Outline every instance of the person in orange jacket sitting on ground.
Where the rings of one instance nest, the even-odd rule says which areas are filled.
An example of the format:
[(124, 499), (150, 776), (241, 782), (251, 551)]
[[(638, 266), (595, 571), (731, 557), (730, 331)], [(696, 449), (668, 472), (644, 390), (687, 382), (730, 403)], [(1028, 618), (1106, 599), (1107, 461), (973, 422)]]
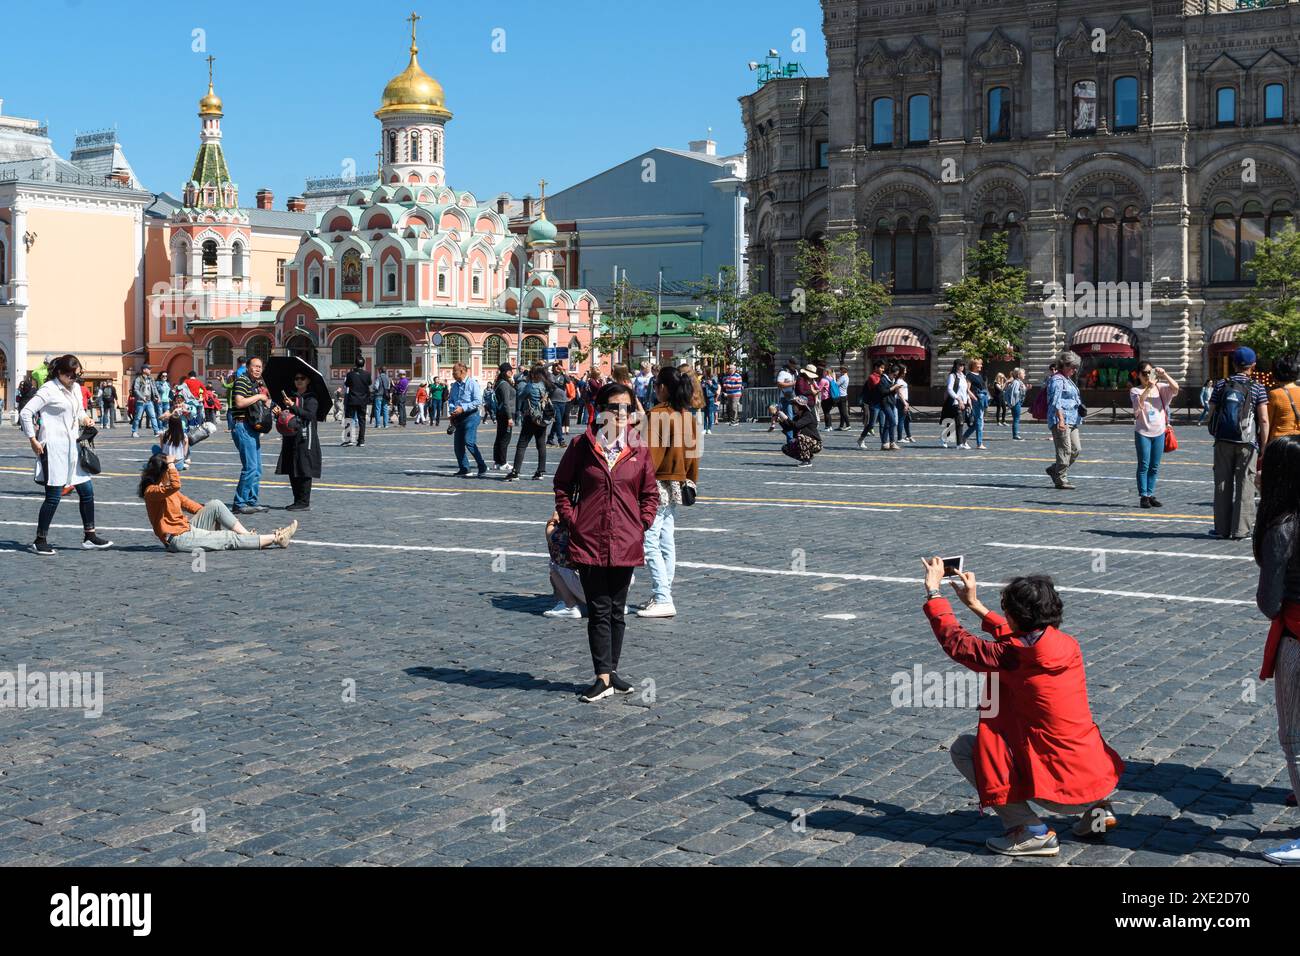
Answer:
[(949, 750), (955, 766), (977, 790), (981, 807), (993, 807), (1006, 832), (985, 842), (990, 851), (1009, 856), (1054, 856), (1060, 851), (1057, 836), (1030, 808), (1030, 801), (1056, 814), (1083, 814), (1072, 829), (1078, 838), (1102, 835), (1117, 824), (1110, 801), (1125, 764), (1104, 741), (1090, 711), (1082, 653), (1075, 639), (1059, 630), (1063, 607), (1050, 576), (1017, 577), (1003, 587), (1001, 605), (1006, 618), (992, 612), (978, 600), (975, 574), (964, 571), (952, 585), (961, 602), (981, 618), (983, 630), (994, 639), (986, 641), (962, 628), (938, 588), (945, 575), (942, 558), (924, 559), (926, 598), (924, 611), (945, 653), (956, 662), (986, 676), (991, 685), (986, 699), (998, 703), (981, 714), (977, 734), (958, 737)]

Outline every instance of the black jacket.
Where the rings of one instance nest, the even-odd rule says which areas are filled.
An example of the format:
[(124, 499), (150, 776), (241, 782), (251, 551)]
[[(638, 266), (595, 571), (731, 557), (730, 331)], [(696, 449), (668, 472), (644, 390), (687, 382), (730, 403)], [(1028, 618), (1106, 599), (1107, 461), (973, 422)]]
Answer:
[(370, 373), (363, 368), (351, 370), (345, 378), (345, 403), (350, 406), (365, 406), (370, 401), (371, 379)]
[(321, 453), (317, 428), (318, 400), (313, 394), (296, 397), (294, 406), (286, 406), (285, 410), (294, 412), (298, 419), (300, 429), (297, 435), (282, 435), (282, 448), (277, 462), (276, 473), (299, 478), (319, 478), (321, 474)]

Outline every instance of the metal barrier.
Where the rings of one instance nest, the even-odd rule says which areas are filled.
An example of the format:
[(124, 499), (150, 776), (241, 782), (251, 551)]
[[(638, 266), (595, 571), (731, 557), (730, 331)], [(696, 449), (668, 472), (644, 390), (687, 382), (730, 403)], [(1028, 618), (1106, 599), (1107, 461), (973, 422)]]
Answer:
[(741, 412), (742, 420), (749, 421), (767, 421), (770, 417), (769, 408), (772, 404), (777, 404), (780, 390), (775, 387), (757, 387), (746, 389), (742, 394), (742, 407)]

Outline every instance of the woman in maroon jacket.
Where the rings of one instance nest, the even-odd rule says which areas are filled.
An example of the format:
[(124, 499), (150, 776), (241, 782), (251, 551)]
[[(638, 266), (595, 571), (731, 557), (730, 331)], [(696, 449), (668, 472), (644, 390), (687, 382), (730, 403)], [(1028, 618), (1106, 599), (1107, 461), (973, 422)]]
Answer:
[(588, 635), (596, 681), (578, 698), (584, 702), (595, 702), (616, 693), (631, 693), (634, 687), (616, 674), (623, 644), (625, 603), (634, 568), (644, 563), (643, 536), (654, 522), (659, 502), (654, 463), (648, 447), (637, 432), (628, 428), (628, 417), (637, 407), (633, 391), (627, 386), (612, 381), (602, 387), (595, 398), (596, 418), (567, 448), (554, 477), (556, 511), (569, 530), (569, 558), (576, 564), (588, 604)]

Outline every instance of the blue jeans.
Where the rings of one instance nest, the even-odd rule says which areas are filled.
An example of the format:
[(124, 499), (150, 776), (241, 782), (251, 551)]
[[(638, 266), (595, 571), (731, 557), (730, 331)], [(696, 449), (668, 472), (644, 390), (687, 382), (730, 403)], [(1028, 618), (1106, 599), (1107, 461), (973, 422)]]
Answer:
[(879, 416), (881, 447), (896, 442), (898, 437), (897, 408), (883, 404), (879, 407)]
[(1150, 437), (1135, 432), (1135, 442), (1137, 454), (1137, 470), (1136, 474), (1139, 497), (1149, 497), (1154, 496), (1158, 473), (1164, 450), (1164, 434)]
[(476, 439), (481, 415), (476, 411), (463, 413), (455, 418), (454, 441), (454, 449), (459, 470), (463, 472), (468, 472), (468, 462), (467, 451), (474, 456), (480, 474), (488, 468), (478, 448)]
[(966, 443), (971, 435), (975, 435), (978, 445), (984, 444), (984, 413), (986, 405), (981, 400), (977, 400), (972, 403), (971, 412), (971, 423), (967, 428), (961, 440), (960, 444)]
[(147, 416), (150, 429), (154, 431), (158, 431), (158, 424), (157, 409), (155, 403), (151, 402), (142, 403), (137, 401), (135, 415), (132, 424), (132, 431), (137, 433), (142, 416)]
[(643, 543), (646, 563), (650, 571), (652, 584), (652, 595), (655, 601), (667, 604), (673, 604), (671, 588), (675, 572), (675, 505), (661, 505), (651, 527), (645, 532)]
[[(48, 531), (63, 495), (63, 484), (51, 485), (46, 484), (44, 488), (44, 498), (38, 515), (37, 540), (47, 539)], [(84, 530), (89, 531), (95, 528), (95, 516), (93, 482), (88, 480), (74, 486), (79, 497), (79, 506)]]
[(552, 441), (560, 445), (564, 444), (563, 428), (567, 425), (567, 418), (568, 402), (553, 401), (555, 416), (547, 439), (548, 443)]
[(232, 440), (239, 454), (241, 462), (241, 470), (234, 498), (233, 508), (257, 506), (258, 502), (261, 475), (260, 434), (250, 430), (244, 421), (237, 419), (231, 431)]
[(706, 402), (703, 411), (703, 428), (706, 430), (712, 430), (717, 418), (717, 405), (713, 402)]
[(1018, 403), (1011, 407), (1012, 423), (1012, 436), (1013, 440), (1019, 437), (1019, 428), (1022, 406)]
[(378, 398), (375, 399), (375, 414), (377, 427), (384, 428), (388, 428), (388, 416), (389, 408), (386, 400)]

